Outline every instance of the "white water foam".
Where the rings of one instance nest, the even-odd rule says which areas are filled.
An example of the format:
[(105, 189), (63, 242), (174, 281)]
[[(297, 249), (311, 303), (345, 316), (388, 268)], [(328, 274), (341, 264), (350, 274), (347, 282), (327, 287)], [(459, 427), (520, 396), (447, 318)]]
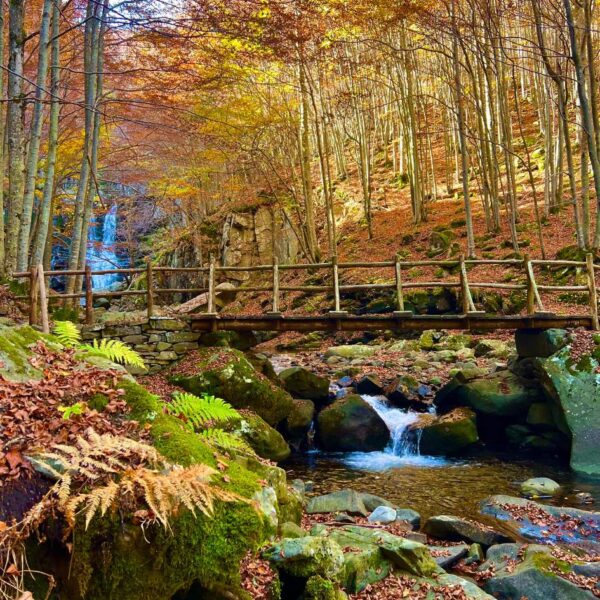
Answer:
[(421, 455), (419, 449), (419, 440), (409, 435), (409, 427), (419, 419), (418, 413), (391, 407), (384, 396), (373, 396), (363, 395), (362, 397), (379, 415), (385, 423), (390, 431), (391, 440), (386, 449), (380, 452), (355, 452), (347, 454), (342, 461), (352, 468), (374, 471), (379, 471), (397, 467), (410, 465), (415, 466), (433, 467), (446, 465), (447, 461), (443, 458)]

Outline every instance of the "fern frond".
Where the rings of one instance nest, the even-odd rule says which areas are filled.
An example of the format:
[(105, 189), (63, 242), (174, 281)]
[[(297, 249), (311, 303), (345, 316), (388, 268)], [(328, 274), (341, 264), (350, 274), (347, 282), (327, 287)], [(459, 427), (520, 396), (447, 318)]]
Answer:
[(70, 321), (55, 321), (53, 332), (63, 346), (70, 347), (74, 347), (80, 344), (81, 338), (81, 333), (75, 324)]
[(123, 342), (119, 340), (104, 339), (100, 340), (95, 339), (92, 345), (86, 344), (81, 347), (92, 354), (106, 358), (114, 362), (122, 364), (145, 368), (145, 364), (142, 358), (138, 353)]
[(214, 446), (224, 451), (241, 451), (250, 454), (255, 454), (253, 449), (247, 444), (247, 442), (234, 434), (220, 429), (209, 429), (198, 433), (204, 442), (211, 446)]
[(173, 395), (173, 401), (165, 406), (166, 412), (179, 418), (188, 424), (189, 428), (194, 430), (198, 430), (208, 426), (213, 426), (223, 425), (233, 421), (237, 421), (241, 419), (241, 415), (229, 404), (222, 399), (211, 396), (205, 396), (201, 398), (192, 394), (183, 392), (178, 392)]

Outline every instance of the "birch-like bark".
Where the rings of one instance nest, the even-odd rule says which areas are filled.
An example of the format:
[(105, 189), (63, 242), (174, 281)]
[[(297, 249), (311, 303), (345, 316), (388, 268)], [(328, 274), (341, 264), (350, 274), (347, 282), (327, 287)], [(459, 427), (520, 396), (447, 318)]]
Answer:
[(41, 17), (39, 39), (38, 65), (33, 113), (30, 132), (29, 144), (25, 174), (25, 186), (23, 202), (23, 209), (19, 234), (17, 267), (21, 272), (27, 268), (28, 261), (30, 236), (35, 192), (38, 168), (39, 151), (41, 142), (44, 104), (43, 99), (46, 92), (46, 83), (48, 68), (48, 44), (50, 29), (50, 21), (52, 12), (52, 0), (44, 0)]

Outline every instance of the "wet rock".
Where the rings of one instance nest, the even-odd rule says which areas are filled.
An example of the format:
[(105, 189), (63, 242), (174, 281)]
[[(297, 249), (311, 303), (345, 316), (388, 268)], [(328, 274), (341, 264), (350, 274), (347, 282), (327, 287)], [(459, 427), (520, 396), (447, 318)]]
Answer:
[(295, 523), (291, 522), (286, 522), (280, 525), (280, 534), (282, 538), (297, 538), (306, 537), (310, 534), (299, 526)]
[(529, 497), (551, 496), (556, 494), (561, 488), (560, 484), (551, 479), (543, 477), (531, 478), (522, 483), (520, 487), (522, 494)]
[(552, 430), (556, 428), (552, 408), (550, 404), (545, 402), (535, 402), (530, 407), (527, 414), (526, 422), (533, 428), (540, 430)]
[(513, 539), (482, 524), (455, 516), (443, 515), (431, 517), (426, 521), (422, 531), (433, 538), (454, 541), (466, 541), (472, 543), (477, 543), (486, 548), (498, 544), (515, 541)]
[(418, 421), (411, 426), (411, 430), (420, 434), (420, 444), (419, 448), (422, 454), (429, 455), (448, 455), (457, 454), (478, 441), (478, 436), (475, 413), (468, 408), (458, 408), (442, 416), (425, 415)]
[(317, 417), (318, 429), (318, 435), (321, 447), (328, 451), (369, 451), (382, 450), (388, 443), (390, 434), (386, 424), (372, 407), (358, 395), (349, 395), (336, 401), (322, 410)]
[(383, 386), (380, 379), (377, 375), (373, 374), (367, 374), (358, 381), (356, 385), (356, 389), (357, 393), (367, 395), (375, 396), (382, 395), (384, 390)]
[(396, 510), (392, 508), (384, 506), (381, 506), (377, 508), (369, 515), (368, 520), (369, 522), (374, 523), (388, 524), (396, 521), (397, 517)]
[(567, 331), (560, 329), (537, 330), (531, 329), (526, 329), (522, 330), (518, 330), (515, 335), (516, 349), (519, 356), (524, 358), (533, 357), (547, 358), (556, 353), (566, 346), (569, 342), (569, 336)]
[(465, 557), (465, 564), (469, 565), (475, 563), (479, 563), (485, 560), (485, 554), (480, 544), (475, 543), (470, 546), (466, 559)]
[(305, 368), (296, 366), (284, 370), (279, 374), (279, 378), (284, 388), (295, 398), (306, 399), (316, 401), (326, 401), (329, 396), (329, 382), (328, 380), (313, 373)]
[(286, 440), (295, 451), (300, 451), (309, 445), (309, 435), (314, 418), (315, 411), (315, 407), (313, 402), (309, 400), (295, 399), (290, 413), (284, 422), (282, 431)]
[(243, 419), (239, 427), (239, 431), (244, 440), (249, 444), (260, 457), (277, 462), (281, 462), (290, 456), (290, 448), (281, 434), (257, 414), (246, 411), (243, 414)]
[(350, 387), (354, 385), (354, 381), (352, 377), (346, 375), (337, 380), (336, 384), (341, 388), (346, 388)]
[(465, 544), (450, 546), (440, 546), (430, 545), (428, 547), (435, 561), (442, 569), (447, 570), (457, 563), (460, 560), (467, 556), (469, 549), (469, 545)]
[(420, 525), (421, 520), (421, 516), (418, 512), (411, 509), (404, 509), (400, 508), (396, 510), (396, 522), (405, 522), (409, 524), (413, 529), (418, 529)]
[(560, 507), (544, 504), (521, 498), (502, 495), (496, 495), (488, 498), (481, 503), (481, 510), (483, 514), (490, 515), (501, 521), (504, 529), (511, 531), (517, 536), (532, 541), (542, 541), (546, 543), (562, 543), (585, 549), (589, 549), (596, 552), (600, 550), (600, 513), (569, 507)]
[(287, 538), (283, 539), (263, 552), (262, 556), (269, 561), (279, 570), (296, 577), (308, 578), (317, 575), (327, 579), (336, 580), (344, 566), (344, 555), (339, 545), (331, 539), (320, 537)]
[(565, 348), (551, 357), (539, 360), (539, 375), (541, 385), (552, 402), (554, 420), (561, 431), (571, 437), (570, 465), (574, 470), (587, 475), (600, 475), (600, 454), (597, 450), (600, 446), (600, 410), (598, 410), (598, 399), (600, 395), (600, 379), (596, 372), (599, 362), (588, 356), (576, 363), (571, 359), (569, 348)]
[(395, 506), (385, 499), (379, 496), (373, 494), (367, 493), (361, 493), (361, 498), (367, 510), (372, 511), (381, 506), (389, 507), (393, 508)]
[(423, 402), (423, 398), (428, 394), (420, 394), (419, 390), (424, 393), (426, 385), (422, 388), (417, 380), (413, 377), (409, 375), (404, 375), (397, 378), (385, 388), (384, 393), (391, 404), (399, 408), (410, 408), (414, 410), (419, 410), (426, 411), (429, 405)]
[(525, 597), (529, 600), (547, 600), (553, 598), (563, 600), (581, 600), (594, 598), (592, 592), (580, 588), (557, 574), (561, 572), (567, 574), (571, 569), (568, 564), (552, 557), (548, 548), (534, 545), (526, 548), (523, 560), (516, 567), (512, 564), (495, 573), (485, 584), (483, 589), (498, 598), (503, 599), (520, 599)]

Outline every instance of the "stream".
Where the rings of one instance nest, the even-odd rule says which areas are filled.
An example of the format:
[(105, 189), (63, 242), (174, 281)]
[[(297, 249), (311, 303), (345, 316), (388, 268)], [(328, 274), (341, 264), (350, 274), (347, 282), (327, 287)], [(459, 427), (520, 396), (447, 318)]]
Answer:
[[(530, 457), (496, 450), (480, 449), (457, 458), (425, 456), (419, 452), (418, 441), (414, 442), (407, 435), (409, 426), (419, 418), (419, 413), (390, 406), (385, 397), (362, 395), (363, 399), (375, 409), (390, 430), (390, 444), (381, 452), (324, 453), (317, 449), (302, 455), (294, 455), (282, 465), (287, 471), (289, 480), (296, 478), (312, 482), (314, 494), (323, 494), (345, 488), (379, 495), (403, 508), (410, 508), (419, 512), (423, 518), (439, 514), (450, 514), (462, 517), (482, 519), (479, 509), (480, 501), (493, 494), (519, 495), (519, 483), (533, 477), (548, 477), (561, 483), (564, 491), (555, 498), (542, 501), (565, 506), (576, 506), (590, 510), (600, 510), (600, 481), (581, 478), (554, 457)], [(589, 492), (594, 498), (594, 503), (581, 507), (574, 495), (579, 492)], [(289, 365), (289, 357), (271, 357), (277, 372)]]

